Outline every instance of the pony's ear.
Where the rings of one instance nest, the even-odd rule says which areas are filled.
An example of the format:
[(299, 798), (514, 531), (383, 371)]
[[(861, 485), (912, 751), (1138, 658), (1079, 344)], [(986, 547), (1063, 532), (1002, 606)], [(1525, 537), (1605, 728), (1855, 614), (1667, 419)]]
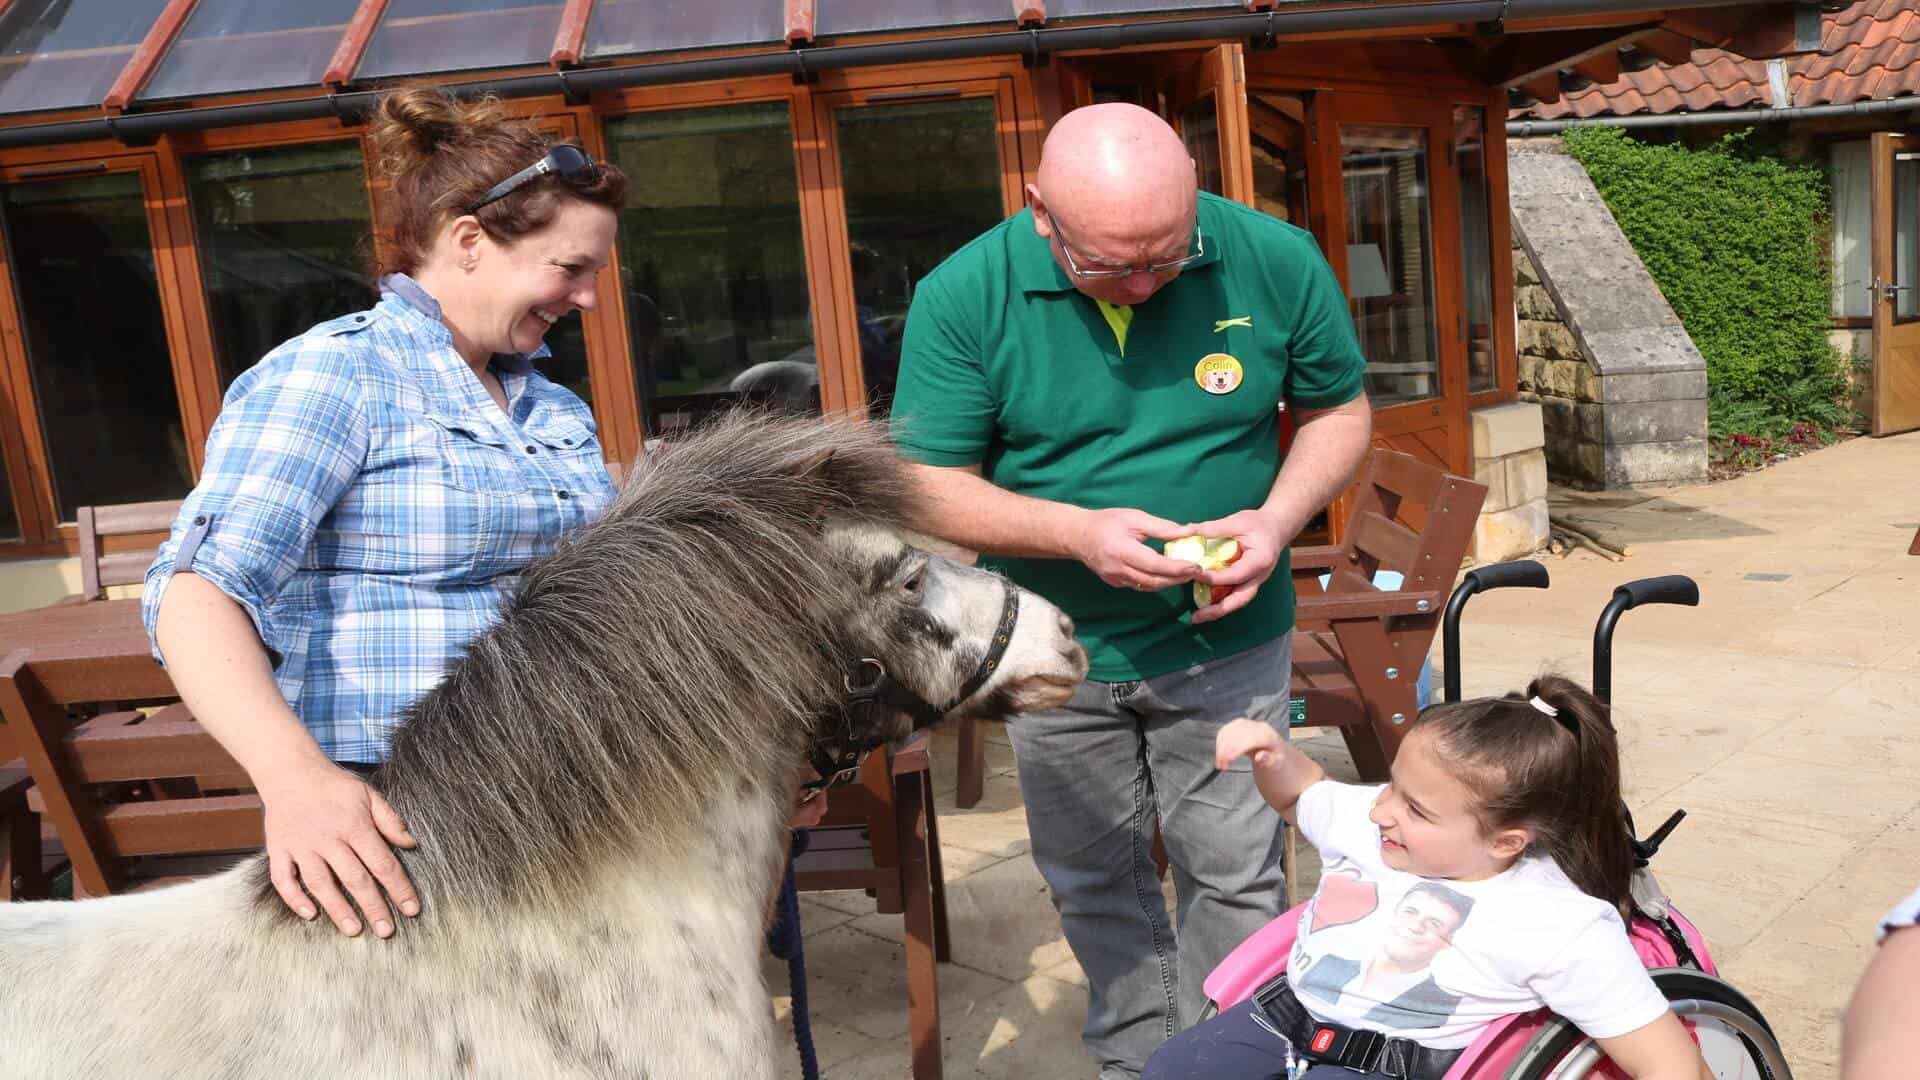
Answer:
[(800, 485), (811, 489), (813, 502), (809, 509), (813, 517), (824, 520), (833, 509), (838, 493), (838, 473), (834, 465), (835, 449), (828, 447), (809, 455), (796, 469), (793, 477)]

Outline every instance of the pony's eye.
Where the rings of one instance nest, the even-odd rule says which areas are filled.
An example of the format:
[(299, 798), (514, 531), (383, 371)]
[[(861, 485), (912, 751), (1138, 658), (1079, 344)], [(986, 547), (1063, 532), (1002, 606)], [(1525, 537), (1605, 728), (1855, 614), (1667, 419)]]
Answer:
[(927, 571), (927, 563), (923, 561), (916, 566), (913, 570), (900, 584), (901, 590), (908, 595), (917, 597), (921, 593)]

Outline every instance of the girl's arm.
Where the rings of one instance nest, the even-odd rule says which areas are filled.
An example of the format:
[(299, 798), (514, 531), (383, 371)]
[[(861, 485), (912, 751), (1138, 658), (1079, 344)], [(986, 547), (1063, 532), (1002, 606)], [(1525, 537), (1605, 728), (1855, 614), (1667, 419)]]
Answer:
[(1314, 784), (1326, 778), (1324, 771), (1315, 761), (1293, 747), (1271, 725), (1241, 717), (1232, 721), (1221, 729), (1216, 738), (1216, 769), (1226, 769), (1236, 758), (1251, 755), (1256, 783), (1264, 798), (1290, 825), (1295, 824), (1295, 810), (1300, 795)]
[(1623, 1035), (1594, 1040), (1609, 1058), (1635, 1080), (1714, 1080), (1694, 1040), (1676, 1015), (1669, 1010), (1649, 1024)]

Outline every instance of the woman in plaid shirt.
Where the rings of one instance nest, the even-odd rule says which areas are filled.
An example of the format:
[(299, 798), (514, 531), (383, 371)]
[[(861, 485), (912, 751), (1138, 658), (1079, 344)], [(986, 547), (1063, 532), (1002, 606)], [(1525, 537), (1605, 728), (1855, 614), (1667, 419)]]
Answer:
[(274, 349), (232, 384), (208, 440), (204, 470), (146, 578), (143, 614), (156, 651), (189, 707), (252, 777), (263, 800), (272, 880), (282, 899), (304, 919), (325, 911), (344, 934), (363, 929), (349, 895), (381, 938), (394, 931), (383, 889), (404, 915), (418, 914), (419, 900), (389, 844), (414, 845), (401, 819), (360, 777), (386, 757), (390, 733), (406, 706), (438, 681), (449, 658), (492, 620), (524, 567), (604, 509), (612, 494), (590, 410), (578, 397), (536, 371), (546, 332), (560, 318), (595, 305), (595, 275), (608, 263), (626, 182), (623, 173), (508, 117), (498, 102), (458, 103), (440, 90), (408, 89), (382, 99), (370, 129), (391, 187), (393, 234), (381, 271), (381, 298), (373, 309), (323, 323)]

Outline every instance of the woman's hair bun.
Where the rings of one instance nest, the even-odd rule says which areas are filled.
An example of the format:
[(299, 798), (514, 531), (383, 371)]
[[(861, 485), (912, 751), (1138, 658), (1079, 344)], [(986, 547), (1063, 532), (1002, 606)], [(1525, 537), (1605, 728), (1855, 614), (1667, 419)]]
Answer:
[(383, 172), (390, 177), (402, 176), (420, 169), (442, 148), (457, 144), (475, 130), (488, 128), (506, 118), (506, 111), (496, 98), (460, 101), (438, 86), (415, 86), (392, 91), (381, 98), (370, 121), (370, 134), (378, 153)]

